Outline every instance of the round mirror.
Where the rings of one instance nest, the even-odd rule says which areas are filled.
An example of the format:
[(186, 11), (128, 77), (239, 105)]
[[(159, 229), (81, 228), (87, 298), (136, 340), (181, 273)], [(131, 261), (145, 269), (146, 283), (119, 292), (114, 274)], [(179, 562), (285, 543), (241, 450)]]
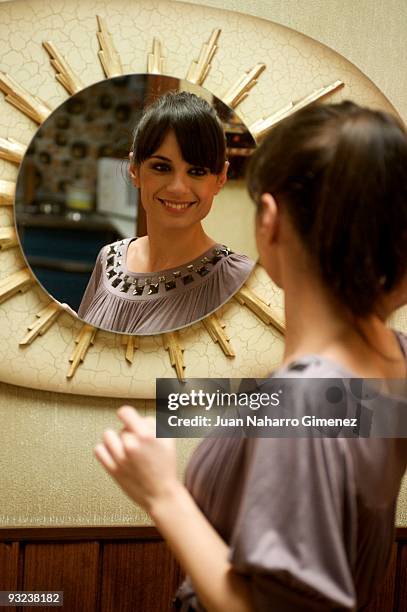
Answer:
[[(188, 82), (160, 75), (127, 75), (96, 83), (74, 95), (55, 110), (39, 128), (28, 147), (18, 175), (15, 209), (17, 231), (26, 260), (36, 278), (53, 299), (65, 304), (84, 321), (107, 331), (139, 335), (156, 334), (182, 328), (209, 315), (231, 298), (247, 279), (257, 258), (252, 227), (253, 208), (242, 181), (245, 163), (255, 146), (253, 138), (236, 113), (208, 91)], [(214, 139), (214, 129), (219, 131), (226, 144), (222, 153)]]

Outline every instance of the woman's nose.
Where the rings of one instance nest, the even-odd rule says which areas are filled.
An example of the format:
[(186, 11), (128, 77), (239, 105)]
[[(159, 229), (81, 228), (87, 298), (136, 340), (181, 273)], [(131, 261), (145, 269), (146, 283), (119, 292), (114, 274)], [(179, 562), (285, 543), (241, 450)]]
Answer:
[(184, 193), (189, 191), (188, 181), (188, 177), (183, 173), (171, 173), (169, 182), (166, 187), (172, 192), (177, 193)]

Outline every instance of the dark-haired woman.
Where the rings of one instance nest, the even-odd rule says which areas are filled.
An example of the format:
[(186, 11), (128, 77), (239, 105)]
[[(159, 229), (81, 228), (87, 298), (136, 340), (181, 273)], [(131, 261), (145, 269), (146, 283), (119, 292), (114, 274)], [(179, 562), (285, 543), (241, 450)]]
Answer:
[[(140, 417), (131, 407), (122, 407), (118, 413), (125, 426), (122, 432), (105, 431), (104, 442), (95, 448), (98, 459), (134, 501), (146, 508), (189, 577), (179, 591), (177, 605), (181, 610), (302, 612), (359, 609), (368, 603), (384, 576), (392, 548), (396, 500), (407, 461), (407, 439), (336, 437), (311, 436), (300, 438), (208, 438), (197, 448), (188, 469), (185, 487), (176, 478), (174, 448), (170, 440), (156, 440), (152, 421)], [(315, 378), (383, 378), (383, 389), (374, 396), (378, 406), (391, 414), (397, 405), (405, 407), (407, 397), (387, 392), (388, 379), (406, 379), (407, 337), (386, 327), (386, 318), (407, 300), (407, 136), (403, 127), (392, 116), (347, 103), (304, 109), (276, 127), (253, 156), (249, 173), (249, 189), (258, 207), (256, 234), (262, 264), (285, 293), (286, 339), (284, 363), (274, 376), (301, 379), (301, 393), (294, 397), (295, 406), (302, 410), (321, 405), (320, 387)]]
[(147, 108), (136, 130), (131, 156), (130, 173), (132, 181), (140, 191), (140, 199), (146, 214), (147, 236), (136, 239), (127, 239), (104, 247), (100, 253), (93, 273), (83, 298), (78, 315), (89, 323), (112, 331), (142, 334), (153, 334), (179, 328), (208, 315), (232, 297), (248, 277), (254, 263), (244, 255), (235, 254), (206, 234), (201, 223), (210, 211), (214, 198), (226, 181), (227, 169), (225, 136), (222, 125), (216, 113), (206, 101), (189, 92), (165, 94)]

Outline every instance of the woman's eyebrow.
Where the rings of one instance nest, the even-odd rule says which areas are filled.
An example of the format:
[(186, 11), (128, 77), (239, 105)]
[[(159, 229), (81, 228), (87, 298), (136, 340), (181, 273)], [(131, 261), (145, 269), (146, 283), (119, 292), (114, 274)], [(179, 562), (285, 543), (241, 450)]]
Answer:
[(150, 159), (154, 158), (169, 162), (172, 160), (164, 156), (158, 155), (152, 155), (151, 154)]

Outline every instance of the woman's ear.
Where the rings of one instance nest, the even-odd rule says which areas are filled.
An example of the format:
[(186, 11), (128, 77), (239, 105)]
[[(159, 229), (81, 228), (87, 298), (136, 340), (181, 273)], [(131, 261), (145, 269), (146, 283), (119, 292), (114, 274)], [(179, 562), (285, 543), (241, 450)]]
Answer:
[(280, 235), (280, 225), (281, 221), (279, 208), (277, 203), (273, 196), (269, 193), (265, 193), (261, 196), (258, 208), (258, 212), (256, 218), (256, 240), (259, 256), (259, 260), (271, 278), (279, 287), (283, 287), (280, 262), (281, 252), (280, 246), (281, 242)]
[(130, 152), (129, 157), (130, 162), (129, 167), (129, 173), (131, 180), (135, 186), (135, 187), (140, 188), (140, 178), (139, 167), (134, 163), (133, 158), (133, 152)]
[(227, 180), (227, 174), (230, 163), (226, 160), (224, 166), (222, 170), (217, 176), (217, 187), (216, 194), (219, 192), (226, 182)]
[(279, 211), (277, 203), (273, 196), (269, 193), (264, 193), (260, 199), (259, 209), (257, 217), (257, 232), (270, 244), (274, 243), (278, 237), (279, 229)]

